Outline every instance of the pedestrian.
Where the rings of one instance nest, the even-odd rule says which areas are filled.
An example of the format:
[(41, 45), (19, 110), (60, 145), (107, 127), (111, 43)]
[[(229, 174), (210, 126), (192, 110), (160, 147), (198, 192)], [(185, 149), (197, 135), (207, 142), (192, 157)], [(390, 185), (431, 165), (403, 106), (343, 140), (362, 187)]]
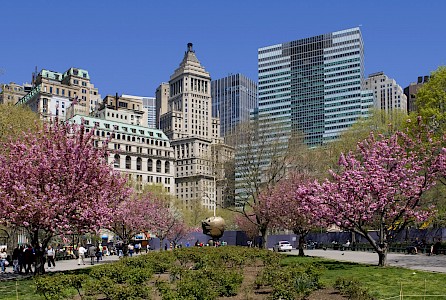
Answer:
[(167, 247), (167, 242), (164, 247), (164, 250), (167, 251), (168, 245)]
[(19, 248), (18, 257), (18, 273), (21, 274), (24, 266), (24, 247), (22, 244)]
[(32, 272), (32, 265), (34, 262), (35, 257), (34, 250), (31, 245), (28, 244), (25, 249), (24, 251), (23, 260), (25, 268), (25, 274), (30, 274), (28, 273)]
[(19, 259), (20, 249), (18, 245), (13, 251), (12, 257), (13, 265), (13, 272), (15, 273), (19, 273), (19, 262), (18, 257)]
[(88, 254), (90, 258), (91, 262), (91, 265), (94, 265), (94, 261), (96, 254), (96, 247), (93, 245), (91, 245), (88, 249)]
[(129, 244), (128, 247), (128, 252), (130, 257), (132, 257), (134, 252), (134, 248), (133, 244)]
[(139, 254), (140, 248), (141, 247), (139, 243), (136, 243), (134, 247), (135, 253), (135, 254)]
[(96, 258), (96, 262), (99, 263), (99, 261), (101, 258), (102, 254), (100, 246), (98, 246), (95, 254)]
[(7, 260), (7, 255), (6, 250), (4, 247), (0, 252), (0, 261), (1, 273), (5, 273), (5, 269), (8, 263)]
[(49, 245), (46, 252), (47, 256), (48, 267), (49, 269), (53, 268), (51, 266), (52, 264), (54, 269), (55, 265), (55, 250), (51, 247), (53, 246)]
[(78, 264), (79, 266), (82, 262), (82, 264), (85, 265), (85, 260), (84, 262), (85, 254), (87, 252), (86, 248), (85, 248), (81, 245), (78, 249)]

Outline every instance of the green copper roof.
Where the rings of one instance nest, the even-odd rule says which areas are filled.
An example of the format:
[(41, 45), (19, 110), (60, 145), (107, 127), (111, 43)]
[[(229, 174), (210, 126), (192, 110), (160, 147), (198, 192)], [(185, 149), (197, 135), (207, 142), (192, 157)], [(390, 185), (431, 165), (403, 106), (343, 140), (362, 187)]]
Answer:
[(90, 79), (88, 71), (86, 70), (81, 69), (77, 68), (69, 68), (63, 75), (63, 77), (65, 77), (69, 75), (76, 76), (87, 79)]
[[(159, 139), (165, 141), (169, 141), (169, 140), (163, 131), (156, 129), (140, 126), (134, 125), (113, 121), (96, 118), (87, 116), (76, 115), (67, 121), (77, 124), (81, 124), (81, 120), (84, 119), (84, 121), (85, 126), (89, 128), (97, 127), (98, 129), (117, 133), (133, 135), (142, 137), (149, 138)], [(87, 125), (85, 121), (89, 121)], [(106, 127), (106, 123), (107, 124), (109, 128)]]

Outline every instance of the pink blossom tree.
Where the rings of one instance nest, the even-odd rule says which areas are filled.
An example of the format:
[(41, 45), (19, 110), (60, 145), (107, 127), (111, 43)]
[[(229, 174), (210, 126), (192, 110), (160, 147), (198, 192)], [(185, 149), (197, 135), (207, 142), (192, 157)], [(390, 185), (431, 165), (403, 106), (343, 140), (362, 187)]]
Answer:
[(173, 243), (175, 247), (181, 240), (192, 241), (193, 237), (192, 233), (197, 233), (202, 232), (202, 229), (197, 227), (190, 227), (184, 220), (180, 219), (171, 229), (167, 235), (166, 238)]
[(152, 215), (156, 216), (155, 223), (149, 230), (156, 235), (160, 240), (160, 250), (162, 250), (162, 245), (163, 241), (173, 234), (184, 221), (181, 214), (178, 209), (175, 208), (171, 202), (165, 199), (161, 198), (153, 198), (153, 204)]
[(235, 216), (234, 221), (238, 228), (243, 231), (247, 235), (248, 239), (254, 242), (255, 240), (259, 235), (259, 229), (256, 222), (256, 218), (255, 214), (252, 214), (247, 216), (239, 214)]
[[(426, 145), (419, 140), (410, 138), (401, 132), (398, 132), (389, 137), (370, 135), (369, 138), (358, 144), (358, 152), (341, 155), (339, 162), (341, 169), (338, 173), (331, 171), (333, 179), (322, 184), (323, 193), (321, 195), (326, 206), (328, 221), (334, 223), (342, 228), (352, 231), (364, 237), (376, 251), (379, 257), (379, 266), (385, 266), (386, 262), (388, 246), (396, 234), (402, 230), (410, 223), (425, 220), (434, 213), (434, 209), (424, 202), (423, 195), (435, 182), (439, 170), (432, 167), (437, 165), (436, 149)], [(370, 229), (378, 229), (378, 237), (376, 238), (370, 233)]]
[(318, 183), (309, 179), (305, 175), (298, 173), (291, 173), (287, 178), (280, 181), (275, 188), (271, 196), (272, 210), (276, 215), (274, 225), (280, 228), (292, 230), (294, 234), (299, 235), (299, 241), (298, 246), (299, 252), (299, 256), (304, 256), (304, 247), (306, 237), (311, 230), (321, 226), (326, 225), (324, 217), (325, 213), (325, 207), (320, 196), (320, 187)]
[(114, 209), (113, 217), (107, 227), (123, 241), (123, 252), (124, 256), (128, 256), (127, 247), (134, 236), (139, 233), (149, 231), (163, 222), (160, 218), (158, 203), (155, 195), (150, 192), (145, 192), (141, 194), (137, 192), (133, 191), (133, 195), (121, 202), (117, 203)]
[(82, 233), (96, 231), (110, 220), (113, 211), (112, 204), (127, 198), (127, 190), (125, 186), (125, 180), (108, 165), (105, 158), (108, 154), (107, 147), (94, 148), (94, 136), (90, 133), (85, 133), (83, 126), (55, 123), (45, 125), (36, 133), (26, 133), (21, 141), (12, 141), (2, 145), (9, 149), (0, 156), (0, 222), (10, 226), (22, 227), (28, 232), (31, 243), (34, 247), (38, 247), (40, 242), (44, 248), (53, 236), (60, 234)]

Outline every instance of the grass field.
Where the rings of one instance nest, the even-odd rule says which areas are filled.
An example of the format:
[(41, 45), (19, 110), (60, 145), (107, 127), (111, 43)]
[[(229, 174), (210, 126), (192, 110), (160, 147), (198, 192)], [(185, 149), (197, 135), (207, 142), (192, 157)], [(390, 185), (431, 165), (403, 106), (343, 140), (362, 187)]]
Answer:
[(372, 296), (378, 299), (383, 299), (401, 295), (400, 294), (401, 287), (405, 299), (423, 299), (423, 297), (409, 297), (409, 295), (437, 295), (437, 297), (426, 297), (427, 300), (446, 299), (446, 274), (440, 273), (425, 272), (393, 267), (388, 267), (384, 268), (375, 266), (344, 262), (339, 262), (323, 259), (308, 257), (301, 258), (294, 256), (289, 256), (283, 260), (282, 264), (288, 264), (298, 262), (314, 263), (320, 265), (324, 268), (321, 278), (322, 283), (326, 286), (333, 286), (337, 278), (342, 277), (355, 278), (361, 282), (369, 291)]
[[(320, 265), (322, 269), (321, 282), (327, 287), (331, 287), (339, 277), (352, 278), (359, 280), (362, 285), (369, 290), (371, 296), (377, 299), (386, 299), (399, 296), (402, 287), (404, 299), (409, 300), (409, 299), (418, 300), (425, 299), (429, 300), (446, 299), (446, 274), (417, 271), (400, 268), (391, 267), (381, 268), (376, 266), (372, 266), (345, 262), (339, 262), (318, 258), (306, 257), (288, 256), (281, 261), (283, 265), (301, 263)], [(5, 300), (38, 300), (45, 298), (35, 293), (35, 287), (33, 279), (27, 279), (25, 280), (0, 282), (0, 299)], [(429, 297), (410, 297), (410, 295), (425, 295)], [(88, 273), (88, 269), (78, 270), (82, 273)], [(72, 271), (68, 273), (77, 273), (77, 271)]]

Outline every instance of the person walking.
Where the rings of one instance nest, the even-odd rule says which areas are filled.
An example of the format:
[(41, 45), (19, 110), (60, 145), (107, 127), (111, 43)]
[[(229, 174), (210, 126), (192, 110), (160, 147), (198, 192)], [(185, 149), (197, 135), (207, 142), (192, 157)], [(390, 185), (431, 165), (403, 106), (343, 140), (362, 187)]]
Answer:
[(94, 261), (96, 256), (96, 247), (93, 245), (91, 245), (88, 249), (88, 256), (89, 256), (91, 261), (91, 265), (94, 265)]
[(55, 265), (55, 250), (51, 247), (53, 246), (49, 245), (46, 252), (47, 256), (48, 267), (49, 269), (53, 268), (51, 266), (52, 264), (54, 269)]
[(99, 245), (96, 250), (95, 257), (96, 255), (96, 262), (99, 263), (99, 260), (102, 259), (102, 253), (100, 245)]
[(13, 251), (12, 257), (13, 263), (13, 272), (15, 273), (19, 273), (19, 259), (20, 249), (18, 245)]
[(134, 248), (133, 244), (129, 244), (128, 247), (128, 252), (130, 257), (132, 257), (134, 252)]
[(78, 249), (78, 264), (79, 266), (82, 262), (82, 264), (85, 265), (85, 253), (87, 252), (86, 248), (85, 248), (81, 245)]
[(6, 250), (4, 247), (0, 252), (0, 261), (1, 273), (5, 273), (5, 269), (7, 265), (7, 255)]
[(24, 267), (24, 251), (25, 249), (23, 245), (22, 244), (19, 248), (18, 259), (18, 273), (21, 274)]
[(34, 262), (34, 255), (35, 257), (34, 251), (31, 245), (28, 244), (25, 249), (24, 251), (23, 260), (25, 268), (25, 274), (29, 274), (29, 272), (32, 272), (32, 265)]

